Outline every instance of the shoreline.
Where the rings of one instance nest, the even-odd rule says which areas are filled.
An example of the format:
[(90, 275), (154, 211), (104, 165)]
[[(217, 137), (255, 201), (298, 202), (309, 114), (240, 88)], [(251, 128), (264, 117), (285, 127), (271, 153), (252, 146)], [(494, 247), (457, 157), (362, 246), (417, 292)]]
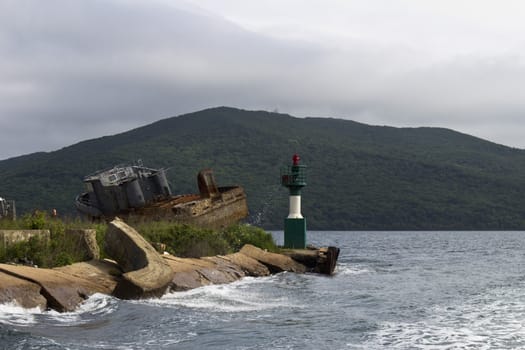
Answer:
[(112, 233), (106, 239), (106, 249), (113, 260), (106, 259), (102, 260), (95, 259), (51, 269), (5, 264), (0, 264), (0, 303), (14, 302), (25, 308), (52, 309), (61, 312), (73, 311), (86, 299), (93, 294), (98, 293), (115, 296), (122, 299), (144, 299), (162, 296), (166, 293), (192, 289), (207, 285), (229, 283), (245, 277), (261, 277), (285, 271), (299, 273), (312, 272), (332, 275), (340, 249), (334, 247), (305, 250), (293, 250), (283, 254), (267, 252), (252, 245), (246, 245), (238, 252), (232, 254), (198, 258), (181, 258), (166, 253), (160, 254), (133, 229), (121, 220), (117, 219), (110, 223)]

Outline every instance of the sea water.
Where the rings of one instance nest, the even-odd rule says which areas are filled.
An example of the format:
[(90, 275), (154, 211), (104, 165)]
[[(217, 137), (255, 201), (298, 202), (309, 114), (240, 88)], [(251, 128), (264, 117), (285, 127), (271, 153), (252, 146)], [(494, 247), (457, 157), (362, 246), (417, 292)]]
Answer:
[[(335, 275), (331, 277), (313, 274), (284, 273), (262, 278), (245, 278), (232, 284), (208, 286), (184, 292), (171, 293), (159, 299), (135, 301), (124, 301), (102, 295), (91, 296), (76, 312), (64, 313), (21, 308), (14, 304), (0, 305), (0, 349), (517, 349), (525, 347), (525, 232), (308, 232), (308, 242), (322, 246), (334, 245), (342, 249)], [(282, 232), (274, 232), (276, 240), (282, 244)]]

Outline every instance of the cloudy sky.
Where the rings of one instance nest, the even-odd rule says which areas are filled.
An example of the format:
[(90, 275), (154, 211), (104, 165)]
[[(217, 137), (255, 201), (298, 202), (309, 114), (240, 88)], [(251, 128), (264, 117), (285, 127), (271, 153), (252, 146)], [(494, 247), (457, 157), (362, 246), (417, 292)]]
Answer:
[(51, 151), (87, 139), (118, 133), (168, 117), (221, 105), (250, 109), (276, 110), (297, 116), (338, 117), (375, 125), (447, 127), (512, 147), (525, 148), (525, 2), (514, 0), (184, 0), (0, 0), (0, 159), (40, 151)]

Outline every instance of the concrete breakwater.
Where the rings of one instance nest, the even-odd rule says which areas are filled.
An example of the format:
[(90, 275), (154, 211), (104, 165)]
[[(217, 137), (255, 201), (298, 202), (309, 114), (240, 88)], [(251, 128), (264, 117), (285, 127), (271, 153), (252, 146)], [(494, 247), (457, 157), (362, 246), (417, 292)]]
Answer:
[(138, 232), (121, 220), (115, 219), (109, 225), (105, 243), (105, 251), (113, 260), (102, 260), (94, 259), (54, 269), (45, 269), (18, 265), (0, 264), (0, 303), (13, 302), (27, 308), (38, 307), (44, 309), (50, 308), (62, 312), (73, 311), (89, 296), (96, 293), (102, 293), (125, 299), (135, 299), (159, 297), (168, 292), (186, 290), (212, 284), (220, 284), (232, 282), (246, 276), (260, 277), (284, 271), (300, 273), (313, 272), (332, 274), (338, 257), (339, 249), (334, 247), (296, 251), (288, 251), (283, 254), (270, 253), (250, 245), (246, 245), (238, 252), (233, 254), (200, 258), (180, 258), (165, 253), (160, 255)]

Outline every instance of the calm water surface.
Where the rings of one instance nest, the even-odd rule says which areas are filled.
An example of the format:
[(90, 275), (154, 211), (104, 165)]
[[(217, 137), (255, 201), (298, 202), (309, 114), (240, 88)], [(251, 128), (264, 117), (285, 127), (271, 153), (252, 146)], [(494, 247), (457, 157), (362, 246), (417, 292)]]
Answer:
[[(336, 275), (332, 277), (309, 274), (302, 275), (284, 273), (264, 278), (247, 278), (229, 285), (212, 286), (167, 295), (160, 299), (144, 301), (122, 301), (102, 295), (92, 296), (77, 312), (62, 314), (50, 311), (25, 310), (13, 305), (0, 305), (0, 349), (356, 349), (525, 349), (525, 232), (308, 232), (308, 241), (318, 245), (334, 245), (342, 248)], [(275, 232), (276, 240), (282, 244), (282, 233)]]

